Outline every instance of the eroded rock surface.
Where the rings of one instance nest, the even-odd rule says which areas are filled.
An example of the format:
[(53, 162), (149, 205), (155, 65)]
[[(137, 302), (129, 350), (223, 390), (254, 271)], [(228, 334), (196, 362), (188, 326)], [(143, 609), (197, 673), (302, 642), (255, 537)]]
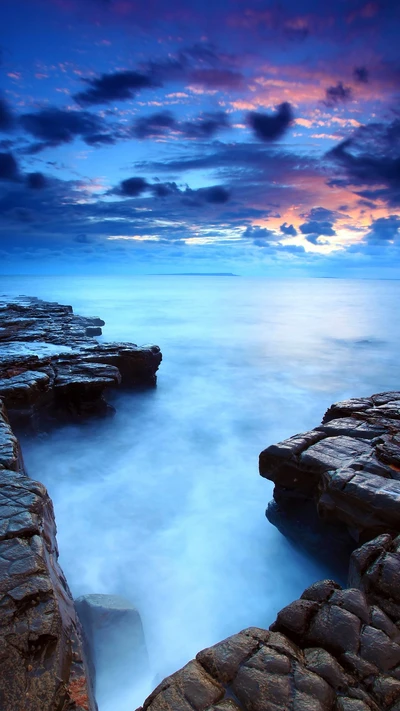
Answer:
[(4, 407), (0, 400), (0, 707), (2, 711), (95, 711), (95, 704), (82, 647), (81, 630), (67, 583), (57, 561), (58, 555), (53, 506), (44, 486), (28, 478), (24, 471), (18, 443), (11, 430)]
[(279, 528), (279, 517), (288, 519), (301, 509), (301, 502), (312, 501), (321, 522), (346, 529), (356, 544), (369, 540), (381, 533), (395, 533), (400, 531), (400, 392), (379, 393), (368, 398), (354, 399), (332, 405), (326, 413), (322, 424), (311, 431), (288, 439), (263, 451), (260, 456), (260, 474), (275, 483), (274, 504), (270, 507), (268, 515)]
[(95, 414), (107, 414), (111, 409), (102, 395), (107, 388), (121, 385), (125, 387), (152, 386), (156, 383), (156, 373), (162, 357), (158, 346), (139, 346), (129, 343), (100, 343), (93, 338), (101, 333), (101, 326), (105, 325), (101, 319), (76, 316), (71, 307), (20, 296), (11, 302), (0, 300), (0, 395), (12, 420), (34, 424), (38, 421), (49, 420), (79, 418)]

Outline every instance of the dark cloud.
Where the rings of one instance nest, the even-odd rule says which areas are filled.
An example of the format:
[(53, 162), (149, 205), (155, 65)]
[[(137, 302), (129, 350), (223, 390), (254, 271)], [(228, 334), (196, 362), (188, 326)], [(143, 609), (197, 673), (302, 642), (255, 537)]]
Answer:
[(389, 124), (375, 123), (361, 127), (355, 131), (352, 137), (341, 142), (327, 154), (344, 173), (344, 177), (332, 180), (330, 184), (335, 184), (359, 186), (378, 186), (373, 190), (363, 190), (359, 192), (360, 196), (369, 200), (379, 198), (391, 205), (395, 206), (400, 204), (400, 119), (396, 119)]
[(212, 186), (195, 190), (188, 187), (181, 189), (173, 182), (161, 183), (163, 182), (156, 182), (152, 184), (142, 177), (132, 177), (121, 182), (117, 187), (108, 192), (124, 197), (137, 197), (148, 191), (153, 194), (154, 197), (159, 198), (177, 197), (189, 206), (200, 206), (205, 203), (214, 204), (222, 204), (228, 202), (231, 192), (221, 185)]
[(272, 242), (276, 242), (277, 238), (276, 234), (269, 229), (256, 226), (248, 226), (242, 234), (242, 239), (249, 239), (253, 241), (257, 246), (263, 246), (267, 243)]
[(23, 114), (20, 118), (20, 122), (26, 132), (40, 141), (32, 145), (28, 152), (36, 153), (47, 147), (53, 147), (70, 142), (78, 136), (90, 145), (105, 142), (104, 138), (103, 121), (96, 116), (86, 111), (71, 111), (54, 108), (49, 108), (36, 113)]
[(385, 218), (379, 218), (372, 222), (370, 230), (365, 237), (364, 241), (369, 244), (381, 245), (386, 243), (386, 244), (394, 241), (400, 237), (400, 217), (396, 215)]
[(247, 119), (257, 138), (263, 141), (273, 141), (282, 137), (289, 127), (293, 120), (293, 114), (291, 106), (288, 102), (284, 102), (277, 107), (276, 113), (272, 115), (256, 112), (249, 113)]
[(4, 132), (9, 130), (13, 128), (14, 124), (14, 118), (10, 108), (7, 101), (1, 98), (0, 99), (0, 131)]
[(289, 226), (286, 222), (281, 225), (280, 224), (280, 229), (283, 234), (290, 236), (295, 236), (297, 235), (297, 231), (292, 224), (290, 225)]
[(303, 235), (307, 235), (306, 239), (313, 244), (317, 244), (318, 237), (323, 236), (335, 236), (336, 233), (333, 226), (337, 216), (335, 212), (321, 207), (315, 207), (308, 214), (308, 221), (299, 226), (299, 230)]
[(229, 127), (228, 119), (224, 112), (212, 112), (206, 113), (193, 120), (178, 122), (170, 111), (162, 111), (145, 117), (141, 117), (136, 120), (133, 129), (134, 136), (141, 139), (148, 138), (154, 138), (167, 135), (171, 130), (188, 138), (209, 138), (215, 135), (219, 130)]
[(222, 186), (216, 185), (206, 188), (202, 188), (197, 191), (197, 195), (202, 199), (209, 203), (218, 204), (222, 204), (227, 202), (230, 198), (230, 194), (228, 190)]
[(338, 80), (338, 83), (334, 86), (328, 87), (326, 90), (326, 97), (324, 102), (326, 106), (332, 107), (340, 103), (344, 103), (352, 98), (352, 91), (351, 87), (344, 86), (342, 82)]
[(144, 178), (140, 177), (132, 177), (121, 182), (120, 185), (114, 192), (122, 196), (129, 197), (135, 197), (140, 195), (144, 192), (150, 188), (149, 184)]
[(174, 117), (171, 112), (167, 111), (158, 112), (148, 116), (138, 118), (134, 124), (133, 133), (136, 137), (142, 139), (147, 138), (151, 138), (164, 135), (167, 131), (176, 127), (176, 122)]
[(332, 223), (326, 222), (310, 221), (299, 226), (300, 232), (306, 235), (314, 233), (318, 235), (333, 236), (336, 234), (333, 228)]
[(241, 73), (227, 69), (222, 69), (212, 68), (210, 69), (197, 69), (189, 73), (188, 79), (191, 84), (198, 85), (212, 89), (238, 89), (244, 86), (244, 78)]
[(210, 138), (215, 135), (218, 131), (229, 127), (229, 123), (226, 114), (221, 111), (220, 112), (206, 113), (195, 120), (191, 121), (187, 121), (180, 124), (179, 129), (183, 134), (190, 138)]
[(40, 172), (35, 172), (26, 174), (26, 179), (28, 187), (35, 190), (40, 190), (46, 188), (48, 184), (48, 182), (44, 175)]
[(73, 98), (81, 105), (93, 105), (107, 103), (129, 99), (133, 98), (142, 88), (151, 88), (161, 85), (154, 77), (134, 71), (124, 71), (107, 74), (102, 74), (99, 78), (88, 78), (83, 80), (91, 87), (85, 91), (77, 93)]
[(152, 191), (155, 197), (163, 198), (171, 195), (180, 193), (179, 189), (175, 182), (170, 182), (164, 183), (156, 183), (151, 186)]
[(369, 73), (366, 67), (361, 66), (359, 67), (355, 67), (353, 71), (354, 80), (358, 83), (368, 83), (369, 81)]
[(5, 181), (14, 181), (19, 179), (19, 172), (17, 163), (12, 153), (0, 153), (0, 180)]

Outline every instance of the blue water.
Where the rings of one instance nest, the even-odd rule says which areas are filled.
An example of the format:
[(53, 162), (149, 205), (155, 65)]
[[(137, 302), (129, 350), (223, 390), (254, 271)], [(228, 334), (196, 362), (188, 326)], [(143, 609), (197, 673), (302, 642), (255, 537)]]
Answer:
[(131, 600), (141, 612), (151, 664), (150, 677), (121, 690), (99, 686), (100, 711), (132, 711), (160, 678), (182, 666), (199, 650), (249, 625), (268, 626), (282, 606), (297, 597), (308, 584), (332, 572), (294, 549), (265, 519), (264, 512), (272, 493), (272, 485), (258, 475), (258, 453), (269, 444), (317, 425), (332, 401), (400, 387), (398, 307), (400, 282), (323, 279), (274, 280), (220, 277), (159, 277), (0, 277), (0, 293), (32, 295), (71, 304), (79, 314), (101, 316), (106, 322), (103, 339), (159, 344), (163, 353), (157, 388), (144, 394), (120, 394), (116, 399), (117, 414), (113, 419), (78, 428), (61, 428), (49, 436), (24, 442), (24, 454), (30, 475), (46, 484), (55, 504), (61, 562), (74, 596), (92, 592), (119, 593)]

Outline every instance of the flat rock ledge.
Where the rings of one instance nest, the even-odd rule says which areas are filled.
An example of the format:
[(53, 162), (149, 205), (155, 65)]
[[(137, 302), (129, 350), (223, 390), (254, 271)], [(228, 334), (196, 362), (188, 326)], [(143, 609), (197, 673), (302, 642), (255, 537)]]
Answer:
[(59, 566), (53, 505), (44, 486), (28, 478), (24, 470), (19, 444), (11, 429), (4, 406), (0, 400), (0, 711), (95, 711), (96, 707), (82, 645), (81, 629), (66, 580)]
[[(139, 711), (400, 711), (400, 509), (398, 498), (400, 491), (400, 466), (398, 433), (400, 429), (400, 392), (395, 392), (336, 404), (329, 409), (321, 426), (268, 448), (260, 456), (260, 473), (275, 482), (278, 501), (290, 501), (289, 513), (306, 505), (313, 506), (337, 534), (352, 541), (347, 560), (348, 573), (347, 588), (343, 588), (333, 580), (323, 580), (312, 585), (295, 601), (279, 612), (276, 620), (269, 629), (249, 628), (201, 652), (183, 668), (167, 678), (150, 694)], [(316, 536), (322, 536), (332, 530), (322, 528)]]
[(121, 386), (126, 388), (150, 387), (156, 384), (156, 373), (162, 358), (160, 348), (154, 345), (141, 347), (131, 343), (99, 343), (94, 337), (101, 335), (104, 321), (97, 318), (82, 317), (74, 314), (71, 306), (41, 300), (31, 297), (17, 297), (11, 301), (0, 298), (0, 394), (12, 423), (37, 426), (55, 421), (79, 419), (94, 415), (104, 415), (114, 410), (104, 399), (104, 390)]

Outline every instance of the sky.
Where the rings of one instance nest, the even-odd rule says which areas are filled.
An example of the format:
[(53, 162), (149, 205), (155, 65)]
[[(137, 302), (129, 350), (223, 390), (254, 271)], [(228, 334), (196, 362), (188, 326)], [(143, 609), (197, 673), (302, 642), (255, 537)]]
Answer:
[(400, 278), (400, 3), (390, 0), (285, 0), (278, 2), (251, 0), (146, 0), (0, 0), (0, 274), (59, 274), (78, 273), (145, 274), (231, 272), (236, 274)]

